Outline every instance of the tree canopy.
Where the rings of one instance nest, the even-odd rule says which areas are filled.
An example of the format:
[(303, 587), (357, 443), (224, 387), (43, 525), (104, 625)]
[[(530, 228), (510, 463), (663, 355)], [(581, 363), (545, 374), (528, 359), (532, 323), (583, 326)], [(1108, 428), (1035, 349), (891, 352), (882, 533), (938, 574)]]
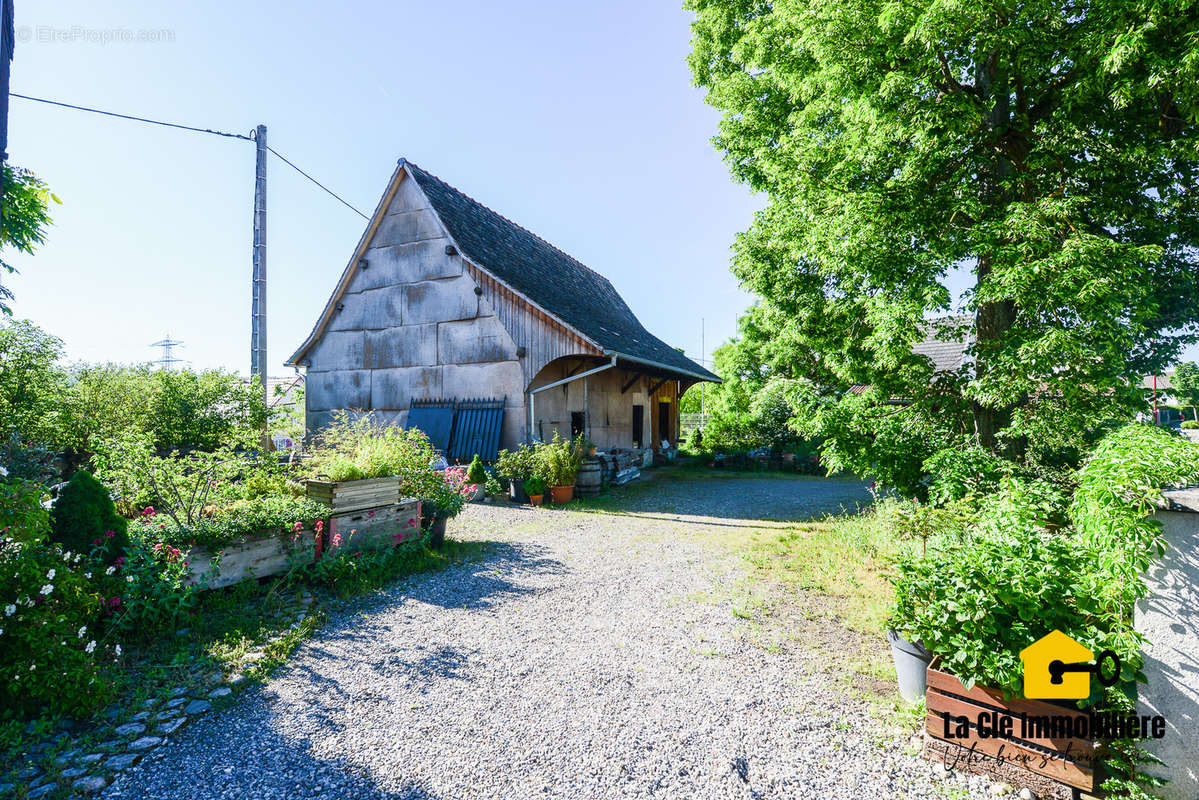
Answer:
[[(1199, 209), (1195, 189), (1199, 76), (1199, 6), (1155, 0), (1041, 0), (1010, 5), (942, 0), (687, 0), (695, 15), (690, 67), (723, 117), (715, 140), (735, 176), (770, 200), (734, 246), (734, 273), (766, 302), (750, 315), (769, 326), (758, 347), (846, 407), (822, 412), (919, 417), (945, 441), (960, 436), (1017, 461), (1052, 461), (1140, 402), (1139, 379), (1175, 360), (1181, 347), (1195, 340), (1199, 298)], [(969, 341), (968, 363), (957, 374), (934, 376), (929, 361), (911, 352), (936, 315), (966, 314), (947, 321), (941, 334)], [(956, 309), (949, 282), (967, 272), (970, 284)], [(897, 398), (924, 408), (902, 412), (889, 408)]]
[[(3, 196), (0, 200), (0, 274), (17, 272), (15, 268), (2, 258), (4, 249), (11, 247), (20, 252), (31, 253), (44, 241), (45, 229), (50, 224), (49, 207), (51, 202), (59, 202), (43, 182), (27, 170), (4, 164), (2, 178)], [(11, 310), (7, 303), (13, 296), (10, 290), (0, 284), (0, 313), (10, 316)]]

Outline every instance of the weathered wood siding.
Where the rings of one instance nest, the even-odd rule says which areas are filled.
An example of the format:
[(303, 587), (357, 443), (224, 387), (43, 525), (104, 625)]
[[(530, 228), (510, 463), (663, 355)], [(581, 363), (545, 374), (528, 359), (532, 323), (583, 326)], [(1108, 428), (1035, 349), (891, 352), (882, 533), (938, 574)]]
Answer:
[[(665, 400), (671, 408), (671, 444), (677, 444), (678, 422), (678, 381), (671, 379), (649, 394), (659, 379), (623, 369), (613, 369), (536, 394), (534, 432), (547, 442), (556, 430), (564, 437), (571, 435), (571, 412), (586, 412), (590, 438), (601, 448), (629, 448), (633, 446), (633, 406), (640, 405), (644, 410), (644, 447), (655, 447), (662, 437), (658, 427), (658, 407)], [(549, 364), (535, 379), (534, 386), (547, 384), (569, 376), (574, 371), (579, 371), (581, 359), (568, 357)], [(602, 359), (592, 359), (581, 368), (585, 369), (604, 364)], [(620, 391), (631, 381), (632, 385), (624, 392)]]
[(446, 253), (451, 241), (414, 180), (404, 177), (365, 252), (366, 267), (355, 267), (328, 327), (307, 353), (307, 425), (310, 432), (327, 425), (337, 409), (368, 411), (383, 423), (405, 425), (412, 399), (503, 397), (506, 403), (502, 445), (509, 446), (524, 438), (525, 380), (515, 341), (473, 276), (465, 268), (461, 255)]

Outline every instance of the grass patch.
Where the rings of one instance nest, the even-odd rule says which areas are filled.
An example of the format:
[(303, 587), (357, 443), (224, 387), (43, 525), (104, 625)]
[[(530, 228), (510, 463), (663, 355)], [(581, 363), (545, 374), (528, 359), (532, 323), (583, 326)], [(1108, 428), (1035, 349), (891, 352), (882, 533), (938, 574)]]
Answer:
[(782, 531), (772, 530), (754, 537), (741, 551), (743, 558), (752, 565), (755, 576), (790, 589), (817, 593), (836, 600), (833, 604), (849, 629), (867, 634), (881, 634), (893, 599), (892, 587), (889, 581), (892, 560), (903, 545), (875, 513), (866, 512), (787, 528)]

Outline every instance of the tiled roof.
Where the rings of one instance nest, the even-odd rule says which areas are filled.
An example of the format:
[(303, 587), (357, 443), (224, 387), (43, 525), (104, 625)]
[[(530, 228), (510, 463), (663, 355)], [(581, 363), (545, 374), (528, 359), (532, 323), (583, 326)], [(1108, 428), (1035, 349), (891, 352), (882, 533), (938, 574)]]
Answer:
[(946, 317), (927, 321), (924, 326), (926, 338), (913, 346), (912, 353), (926, 357), (932, 362), (935, 372), (957, 372), (960, 368), (969, 363), (970, 358), (966, 351), (973, 341), (972, 328), (968, 328), (958, 339), (946, 339), (938, 338), (937, 325), (959, 324), (965, 322), (967, 318)]
[(490, 272), (548, 312), (570, 325), (605, 350), (657, 363), (717, 382), (718, 377), (647, 331), (608, 280), (557, 248), (410, 162), (404, 163), (425, 193), (433, 208), (465, 256)]

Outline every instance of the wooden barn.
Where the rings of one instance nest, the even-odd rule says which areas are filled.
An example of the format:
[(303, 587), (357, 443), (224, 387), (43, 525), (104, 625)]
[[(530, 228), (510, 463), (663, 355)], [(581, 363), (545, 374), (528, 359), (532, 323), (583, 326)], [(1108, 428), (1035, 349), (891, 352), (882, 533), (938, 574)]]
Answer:
[(527, 440), (584, 433), (602, 449), (659, 448), (662, 441), (677, 445), (680, 395), (693, 383), (720, 379), (646, 331), (608, 280), (553, 246), (403, 158), (313, 330), (287, 363), (306, 369), (306, 416), (309, 432), (326, 425), (336, 409), (368, 411), (383, 423), (420, 427), (455, 461), (477, 453), (489, 460), (498, 447), (510, 447)]

